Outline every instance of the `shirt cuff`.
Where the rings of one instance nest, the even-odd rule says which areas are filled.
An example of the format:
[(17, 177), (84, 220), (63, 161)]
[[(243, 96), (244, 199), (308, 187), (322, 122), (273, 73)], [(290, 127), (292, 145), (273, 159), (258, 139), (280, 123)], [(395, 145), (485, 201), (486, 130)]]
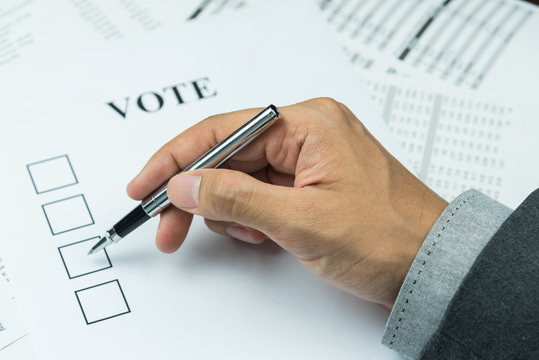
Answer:
[(470, 190), (460, 195), (447, 206), (426, 237), (412, 264), (400, 290), (386, 326), (382, 343), (409, 359), (418, 359), (423, 349), (438, 327), (449, 304), (465, 276), (484, 247), (510, 214), (510, 209), (475, 190)]

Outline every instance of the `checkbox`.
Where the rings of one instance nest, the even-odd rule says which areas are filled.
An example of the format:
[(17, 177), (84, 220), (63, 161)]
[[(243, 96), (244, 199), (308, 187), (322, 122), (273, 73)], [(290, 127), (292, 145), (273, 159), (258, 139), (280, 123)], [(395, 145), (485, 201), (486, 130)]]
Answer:
[(101, 238), (97, 237), (92, 237), (94, 238), (87, 239), (59, 247), (58, 249), (63, 263), (69, 278), (72, 279), (107, 269), (112, 267), (112, 265), (106, 249), (97, 253), (89, 255), (88, 254), (89, 249)]
[(94, 221), (87, 204), (84, 195), (81, 194), (41, 205), (52, 234), (56, 235), (81, 228), (86, 226), (93, 225)]
[(77, 184), (78, 181), (68, 156), (66, 155), (59, 156), (32, 163), (27, 165), (27, 168), (36, 193), (40, 194)]
[(118, 280), (111, 281), (96, 285), (83, 289), (75, 291), (76, 296), (87, 325), (106, 320), (126, 314), (130, 313), (130, 309)]

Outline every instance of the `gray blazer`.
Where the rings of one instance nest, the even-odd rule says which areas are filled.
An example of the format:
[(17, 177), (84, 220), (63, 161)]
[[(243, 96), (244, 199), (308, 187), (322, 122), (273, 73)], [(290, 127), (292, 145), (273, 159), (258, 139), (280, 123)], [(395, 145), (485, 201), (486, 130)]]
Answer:
[(455, 294), (437, 330), (423, 350), (421, 359), (539, 359), (539, 188), (529, 196), (506, 220), (483, 249)]

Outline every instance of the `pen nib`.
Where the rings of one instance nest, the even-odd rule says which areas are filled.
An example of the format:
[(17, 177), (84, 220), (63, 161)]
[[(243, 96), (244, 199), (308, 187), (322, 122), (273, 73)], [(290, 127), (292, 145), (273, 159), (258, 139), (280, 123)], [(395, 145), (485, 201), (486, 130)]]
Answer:
[(107, 237), (102, 237), (90, 250), (87, 255), (89, 255), (97, 252), (103, 249), (107, 246), (111, 244), (113, 242)]

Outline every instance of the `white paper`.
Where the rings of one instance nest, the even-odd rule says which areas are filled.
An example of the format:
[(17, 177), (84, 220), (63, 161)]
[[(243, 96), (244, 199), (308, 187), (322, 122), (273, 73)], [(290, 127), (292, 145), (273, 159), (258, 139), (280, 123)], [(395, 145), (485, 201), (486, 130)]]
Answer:
[(503, 177), (503, 190), (501, 191), (500, 200), (512, 208), (516, 208), (531, 192), (539, 188), (539, 161), (537, 155), (539, 152), (539, 143), (536, 138), (539, 133), (539, 104), (535, 103), (515, 107), (513, 124), (503, 136), (506, 140), (503, 160), (505, 164), (505, 169)]
[[(344, 293), (315, 278), (291, 256), (270, 241), (258, 247), (211, 234), (197, 218), (181, 250), (172, 256), (159, 253), (153, 242), (158, 221), (149, 222), (120, 243), (106, 248), (112, 267), (101, 258), (71, 266), (78, 252), (68, 253), (77, 242), (96, 237), (137, 204), (126, 197), (124, 187), (154, 151), (173, 136), (211, 114), (272, 103), (281, 106), (317, 96), (332, 96), (349, 105), (375, 136), (399, 157), (398, 146), (392, 143), (389, 131), (371, 107), (364, 89), (329, 34), (321, 26), (316, 11), (299, 13), (284, 17), (285, 9), (275, 6), (261, 12), (239, 12), (226, 18), (192, 23), (187, 27), (170, 28), (123, 42), (114, 42), (69, 56), (47, 59), (29, 66), (13, 66), (2, 73), (3, 85), (0, 89), (3, 122), (0, 134), (0, 149), (6, 156), (3, 166), (10, 175), (0, 190), (2, 199), (15, 207), (1, 207), (0, 216), (11, 225), (5, 228), (0, 250), (5, 255), (38, 359), (152, 358), (167, 359), (253, 358), (368, 359), (397, 358), (380, 343), (388, 311)], [(78, 182), (69, 185), (70, 175), (48, 183), (54, 190), (38, 193), (28, 171), (29, 164), (66, 155)], [(69, 217), (55, 236), (41, 205), (83, 194), (88, 209), (78, 208), (79, 215), (89, 209), (94, 225), (84, 217)], [(204, 98), (199, 100), (192, 83), (203, 84)], [(182, 90), (184, 104), (180, 104), (171, 87)], [(161, 107), (154, 92), (164, 100)], [(120, 112), (106, 104), (113, 102)], [(281, 19), (275, 27), (277, 13)]]
[(202, 18), (208, 16), (225, 13), (236, 10), (240, 9), (247, 5), (247, 0), (198, 0), (196, 5), (192, 7), (187, 18), (189, 20), (193, 20)]
[(6, 281), (9, 281), (9, 279), (6, 267), (5, 266), (2, 261), (2, 257), (0, 257), (0, 278), (1, 278)]
[[(519, 205), (529, 193), (539, 186), (539, 167), (535, 156), (539, 151), (537, 118), (539, 110), (535, 104), (539, 81), (539, 73), (536, 69), (539, 58), (539, 47), (535, 38), (539, 30), (539, 17), (537, 7), (520, 1), (476, 0), (472, 1), (410, 0), (405, 1), (337, 0), (320, 0), (318, 4), (362, 78), (369, 80), (371, 90), (381, 112), (394, 118), (388, 123), (394, 134), (406, 149), (419, 177), (449, 201), (466, 189), (473, 187), (513, 208)], [(400, 107), (392, 106), (396, 93)], [(444, 117), (432, 116), (436, 108)], [(397, 77), (380, 76), (382, 73), (401, 75)], [(462, 123), (467, 116), (472, 122)], [(398, 60), (408, 47), (406, 56)], [(458, 87), (471, 89), (454, 90)]]
[(519, 95), (525, 95), (530, 86), (536, 85), (539, 77), (536, 67), (539, 51), (535, 37), (539, 30), (539, 15), (536, 7), (525, 2), (501, 0), (382, 0), (320, 0), (318, 2), (328, 21), (345, 42), (370, 49), (369, 56), (376, 60), (375, 52), (394, 58), (395, 63), (403, 63), (434, 79), (438, 79), (450, 84), (472, 89), (487, 89), (491, 91), (493, 87), (500, 87), (502, 91), (509, 85), (520, 89)]
[(21, 319), (19, 315), (17, 306), (15, 302), (15, 298), (5, 277), (0, 277), (0, 352), (10, 347), (18, 345), (16, 343), (24, 338), (27, 334)]
[[(515, 106), (504, 100), (483, 96), (471, 91), (456, 91), (450, 88), (392, 77), (374, 76), (362, 76), (371, 92), (372, 99), (379, 109), (392, 132), (405, 150), (419, 178), (440, 195), (449, 201), (470, 188), (476, 189), (497, 200), (503, 199), (506, 204), (513, 206), (519, 198), (512, 199), (509, 195), (511, 187), (519, 187), (507, 170), (507, 162), (511, 162), (508, 154), (514, 154), (510, 145), (519, 142), (519, 137), (510, 132), (512, 128), (519, 127), (521, 112), (516, 114)], [(539, 185), (539, 171), (530, 167), (525, 175)]]
[[(0, 66), (45, 55), (82, 47), (92, 44), (154, 30), (168, 24), (173, 24), (185, 21), (199, 4), (196, 0), (185, 1), (149, 0), (61, 0), (47, 1), (25, 0), (4, 0), (0, 6)], [(218, 13), (217, 9), (213, 6), (204, 13)]]

